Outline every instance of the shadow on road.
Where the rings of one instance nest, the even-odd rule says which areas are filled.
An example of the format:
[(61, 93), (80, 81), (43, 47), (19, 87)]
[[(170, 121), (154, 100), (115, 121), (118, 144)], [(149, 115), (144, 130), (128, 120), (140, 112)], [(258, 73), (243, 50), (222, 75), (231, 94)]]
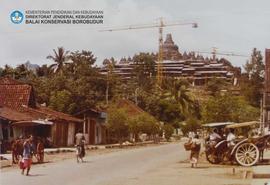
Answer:
[(79, 164), (89, 163), (93, 163), (93, 161), (85, 161), (81, 162), (76, 162)]
[(32, 177), (45, 176), (45, 174), (29, 174), (28, 177)]

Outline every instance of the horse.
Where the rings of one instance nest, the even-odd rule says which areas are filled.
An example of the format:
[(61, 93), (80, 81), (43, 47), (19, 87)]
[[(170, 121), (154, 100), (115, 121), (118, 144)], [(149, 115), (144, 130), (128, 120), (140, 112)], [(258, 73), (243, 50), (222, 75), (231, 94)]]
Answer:
[(20, 156), (22, 159), (23, 155), (23, 146), (24, 140), (22, 139), (16, 139), (18, 140), (14, 140), (11, 144), (12, 158), (12, 164), (16, 164), (19, 162)]
[(264, 159), (264, 150), (268, 148), (269, 143), (270, 139), (270, 135), (267, 135), (260, 137), (256, 143), (257, 148), (258, 146), (259, 154), (259, 161), (263, 161)]
[[(16, 139), (18, 140), (14, 140), (12, 144), (12, 162), (13, 164), (17, 164), (19, 161), (19, 159), (23, 157), (23, 152), (24, 148), (23, 145), (25, 141), (25, 139)], [(35, 156), (38, 162), (38, 163), (42, 163), (44, 160), (44, 145), (41, 139), (34, 139), (32, 142), (32, 155)]]
[(36, 156), (38, 163), (40, 163), (44, 162), (44, 147), (45, 149), (44, 144), (40, 138), (38, 138), (36, 144)]

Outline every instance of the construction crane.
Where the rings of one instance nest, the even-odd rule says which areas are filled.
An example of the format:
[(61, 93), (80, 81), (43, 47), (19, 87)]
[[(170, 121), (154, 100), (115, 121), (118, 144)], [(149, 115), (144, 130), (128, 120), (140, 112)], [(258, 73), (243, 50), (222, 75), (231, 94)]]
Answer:
[[(199, 53), (197, 54), (203, 53), (208, 54), (212, 54), (212, 57), (213, 61), (216, 61), (216, 55), (228, 56), (241, 57), (248, 57), (247, 55), (239, 54), (232, 52), (218, 52), (217, 49), (219, 48), (215, 47), (212, 47), (212, 51), (194, 51), (194, 53)], [(235, 81), (234, 79), (234, 84), (238, 83), (237, 82), (237, 80)]]
[(212, 47), (212, 52), (208, 51), (210, 52), (204, 51), (194, 51), (194, 52), (199, 54), (201, 53), (212, 54), (212, 57), (215, 62), (216, 59), (216, 55), (232, 56), (241, 57), (249, 57), (246, 55), (239, 54), (232, 52), (218, 52), (217, 49), (219, 48), (215, 47)]
[(159, 18), (159, 22), (154, 24), (149, 24), (133, 25), (116, 28), (115, 28), (100, 30), (99, 31), (103, 32), (108, 31), (113, 32), (111, 31), (115, 31), (132, 30), (141, 29), (158, 28), (159, 32), (159, 44), (158, 49), (159, 47), (157, 66), (157, 82), (159, 86), (160, 87), (161, 87), (163, 76), (163, 28), (165, 27), (187, 25), (192, 25), (193, 28), (197, 28), (198, 26), (198, 24), (194, 22), (179, 22), (181, 21), (173, 22), (165, 22), (164, 23), (163, 18)]

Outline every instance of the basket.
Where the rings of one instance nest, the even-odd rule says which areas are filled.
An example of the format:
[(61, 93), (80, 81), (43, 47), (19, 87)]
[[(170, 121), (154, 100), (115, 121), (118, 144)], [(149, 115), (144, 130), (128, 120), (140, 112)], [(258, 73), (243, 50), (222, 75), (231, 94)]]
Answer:
[(20, 160), (18, 164), (19, 164), (19, 168), (22, 169), (24, 169), (24, 164), (23, 160)]
[(192, 147), (192, 143), (190, 142), (187, 143), (186, 144), (185, 142), (184, 147), (186, 151), (190, 151)]

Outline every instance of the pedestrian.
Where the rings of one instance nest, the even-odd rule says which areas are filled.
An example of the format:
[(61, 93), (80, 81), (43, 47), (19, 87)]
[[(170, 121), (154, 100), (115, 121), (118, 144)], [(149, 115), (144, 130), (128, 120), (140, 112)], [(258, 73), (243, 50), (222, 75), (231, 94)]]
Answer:
[(77, 150), (76, 154), (77, 158), (77, 162), (79, 162), (79, 157), (83, 163), (83, 158), (85, 155), (85, 139), (84, 135), (81, 130), (75, 135), (76, 142), (76, 146), (75, 144)]
[(194, 131), (190, 131), (188, 134), (188, 138), (191, 139), (193, 139), (195, 135)]
[(190, 161), (192, 169), (193, 167), (197, 167), (197, 165), (199, 157), (200, 150), (201, 146), (201, 142), (200, 142), (198, 134), (197, 133), (191, 141), (192, 145), (191, 143), (191, 148)]
[(31, 170), (32, 159), (32, 155), (33, 149), (32, 145), (33, 141), (33, 136), (30, 136), (28, 139), (27, 138), (23, 144), (23, 151), (22, 166), (22, 170), (21, 174), (24, 175), (25, 168), (26, 169), (27, 169), (26, 173), (27, 177), (29, 174), (30, 168)]

